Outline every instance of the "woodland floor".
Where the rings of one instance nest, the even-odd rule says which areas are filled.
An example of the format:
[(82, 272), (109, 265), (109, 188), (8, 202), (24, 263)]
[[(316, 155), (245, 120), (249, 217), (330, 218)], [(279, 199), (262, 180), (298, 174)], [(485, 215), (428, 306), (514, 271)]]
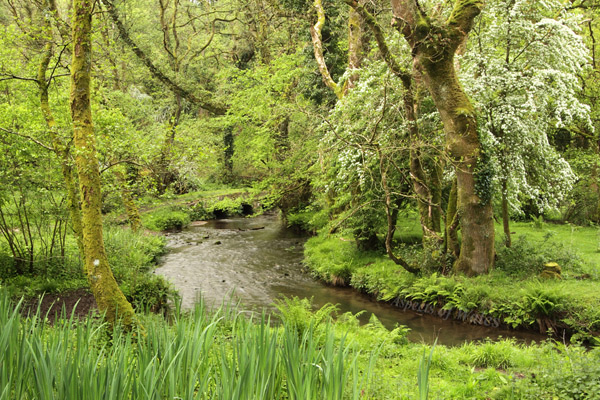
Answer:
[(96, 302), (90, 291), (82, 288), (60, 293), (55, 293), (45, 294), (40, 302), (38, 298), (34, 298), (26, 301), (22, 310), (24, 315), (35, 314), (39, 303), (40, 309), (40, 315), (46, 316), (52, 322), (59, 317), (64, 309), (66, 316), (70, 317), (73, 312), (74, 316), (81, 319), (87, 317), (91, 311), (98, 309)]

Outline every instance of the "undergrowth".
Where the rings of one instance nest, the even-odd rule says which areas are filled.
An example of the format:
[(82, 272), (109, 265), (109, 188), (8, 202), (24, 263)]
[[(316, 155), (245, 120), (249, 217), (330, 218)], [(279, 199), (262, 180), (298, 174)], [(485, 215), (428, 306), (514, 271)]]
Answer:
[[(577, 339), (592, 339), (600, 334), (600, 295), (597, 291), (597, 282), (593, 279), (580, 279), (581, 275), (587, 268), (580, 258), (551, 243), (537, 246), (521, 238), (513, 248), (498, 250), (498, 267), (488, 274), (470, 278), (460, 275), (446, 275), (425, 270), (420, 276), (408, 273), (394, 263), (382, 252), (360, 252), (353, 242), (336, 235), (328, 236), (323, 235), (309, 239), (305, 246), (305, 262), (315, 276), (331, 284), (340, 282), (375, 296), (380, 300), (388, 301), (404, 299), (432, 305), (445, 310), (479, 313), (500, 319), (502, 323), (514, 328), (521, 327), (542, 331), (567, 329)], [(538, 276), (545, 262), (557, 260), (562, 264), (564, 280), (544, 280)]]
[(431, 346), (406, 342), (406, 328), (387, 329), (373, 316), (367, 325), (360, 325), (357, 315), (347, 313), (333, 319), (335, 307), (330, 305), (315, 311), (308, 301), (295, 298), (280, 300), (280, 323), (274, 323), (264, 314), (248, 314), (233, 305), (208, 312), (200, 302), (190, 313), (175, 312), (170, 323), (157, 314), (140, 314), (147, 335), (135, 339), (118, 328), (110, 329), (97, 318), (79, 320), (63, 312), (63, 317), (49, 325), (38, 315), (28, 318), (23, 317), (4, 289), (0, 288), (0, 399), (129, 399), (150, 398), (270, 400), (281, 399), (374, 399), (383, 400), (414, 399), (594, 399), (599, 395), (600, 350), (548, 341), (535, 345), (524, 345), (511, 340), (465, 344), (459, 347)]

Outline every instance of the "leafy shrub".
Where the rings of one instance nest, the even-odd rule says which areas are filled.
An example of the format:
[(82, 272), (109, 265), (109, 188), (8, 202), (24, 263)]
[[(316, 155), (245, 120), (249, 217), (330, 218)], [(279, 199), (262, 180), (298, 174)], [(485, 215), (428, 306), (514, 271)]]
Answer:
[(513, 242), (512, 247), (507, 247), (503, 244), (497, 246), (497, 260), (494, 267), (511, 275), (522, 277), (534, 275), (538, 275), (543, 269), (544, 264), (550, 261), (556, 262), (562, 267), (574, 271), (578, 271), (582, 270), (582, 259), (575, 253), (561, 245), (550, 241), (550, 235), (546, 235), (544, 242), (532, 242), (524, 236), (520, 236)]
[(201, 202), (197, 203), (191, 207), (189, 215), (191, 220), (196, 221), (201, 220), (205, 220), (214, 218), (214, 214), (213, 213), (208, 211)]
[(290, 212), (286, 215), (287, 223), (289, 227), (297, 228), (303, 231), (315, 234), (320, 229), (324, 227), (328, 224), (328, 212), (325, 210), (317, 209), (310, 207), (296, 210)]
[(561, 344), (555, 344), (552, 357), (549, 363), (544, 363), (540, 372), (531, 375), (530, 379), (519, 382), (510, 398), (531, 399), (552, 399), (571, 400), (596, 399), (600, 398), (600, 352), (597, 348), (590, 351), (578, 346), (565, 346)]
[(142, 217), (143, 225), (148, 229), (156, 231), (175, 230), (181, 229), (190, 223), (190, 216), (185, 212), (180, 210), (169, 208), (162, 208), (146, 214)]
[(421, 278), (415, 281), (413, 285), (401, 291), (401, 293), (404, 297), (430, 304), (437, 305), (444, 302), (447, 297), (453, 292), (457, 283), (454, 279), (438, 276), (437, 272), (430, 275), (430, 276)]
[(323, 322), (330, 320), (337, 311), (337, 306), (330, 304), (326, 304), (318, 310), (313, 311), (312, 306), (312, 300), (304, 298), (303, 299), (293, 296), (292, 298), (284, 297), (280, 300), (276, 300), (275, 304), (284, 323), (288, 326), (294, 327), (300, 336), (311, 327), (315, 327)]
[(565, 309), (565, 303), (567, 299), (566, 293), (561, 286), (552, 286), (544, 285), (539, 282), (534, 282), (527, 285), (524, 290), (524, 302), (532, 314), (536, 316), (550, 316)]
[(232, 198), (228, 197), (224, 197), (224, 198), (213, 203), (207, 206), (206, 209), (209, 213), (215, 214), (220, 213), (226, 216), (239, 215), (243, 215), (243, 204), (245, 201), (242, 197)]
[(125, 296), (136, 310), (149, 311), (157, 313), (165, 313), (169, 311), (171, 302), (177, 300), (177, 292), (168, 281), (161, 276), (157, 275), (143, 274), (139, 274), (135, 278), (124, 283), (121, 287)]
[(465, 288), (461, 283), (457, 283), (453, 288), (452, 291), (449, 291), (446, 297), (447, 302), (444, 308), (448, 309), (455, 308), (461, 311), (466, 312), (480, 308), (483, 302), (489, 298), (489, 286), (469, 286)]

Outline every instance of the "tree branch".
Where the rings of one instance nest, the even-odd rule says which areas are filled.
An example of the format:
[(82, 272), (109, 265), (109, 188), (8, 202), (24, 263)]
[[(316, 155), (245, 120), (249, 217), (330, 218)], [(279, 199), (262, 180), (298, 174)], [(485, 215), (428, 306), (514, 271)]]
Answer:
[(50, 151), (54, 152), (54, 148), (53, 148), (34, 138), (28, 135), (22, 134), (18, 132), (16, 132), (0, 127), (0, 131), (29, 140), (47, 150)]
[(335, 93), (338, 99), (342, 98), (345, 91), (345, 87), (340, 87), (333, 79), (330, 74), (324, 59), (322, 40), (322, 29), (325, 23), (325, 13), (322, 4), (322, 0), (314, 0), (314, 7), (317, 12), (317, 22), (310, 30), (313, 44), (315, 59), (317, 63), (324, 83), (328, 87)]
[(31, 81), (36, 83), (38, 82), (37, 79), (33, 78), (29, 78), (17, 76), (12, 74), (1, 74), (3, 75), (0, 75), (4, 77), (0, 78), (0, 81), (11, 80), (16, 80)]
[(143, 165), (133, 160), (129, 159), (124, 159), (126, 160), (120, 160), (112, 162), (107, 165), (101, 169), (99, 170), (100, 174), (104, 173), (104, 172), (113, 167), (122, 164), (128, 164), (135, 165), (141, 167), (143, 167)]
[(140, 60), (148, 69), (152, 75), (170, 89), (172, 92), (210, 112), (217, 115), (223, 115), (227, 112), (227, 108), (223, 105), (214, 103), (208, 98), (214, 95), (208, 91), (202, 90), (202, 99), (177, 84), (156, 67), (152, 61), (140, 47), (133, 41), (119, 17), (115, 7), (109, 0), (103, 0), (108, 12), (118, 31), (122, 39), (132, 50)]
[(474, 19), (479, 15), (483, 6), (483, 0), (456, 0), (454, 8), (447, 22), (448, 25), (456, 36), (462, 40), (472, 28)]

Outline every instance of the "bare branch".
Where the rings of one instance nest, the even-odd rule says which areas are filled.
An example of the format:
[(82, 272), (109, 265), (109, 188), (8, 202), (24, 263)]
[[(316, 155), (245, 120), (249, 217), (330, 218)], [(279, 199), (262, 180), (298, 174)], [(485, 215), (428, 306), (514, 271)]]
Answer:
[(43, 148), (49, 151), (55, 152), (54, 151), (54, 149), (50, 146), (49, 146), (38, 140), (28, 135), (13, 131), (0, 127), (0, 131), (29, 140)]

